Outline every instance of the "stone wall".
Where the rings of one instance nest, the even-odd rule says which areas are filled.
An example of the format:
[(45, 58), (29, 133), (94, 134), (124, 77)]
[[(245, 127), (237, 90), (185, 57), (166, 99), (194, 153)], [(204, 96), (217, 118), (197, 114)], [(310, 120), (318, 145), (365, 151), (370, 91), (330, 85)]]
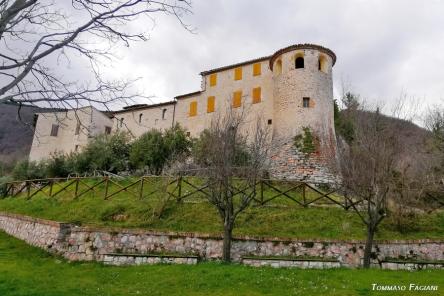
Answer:
[[(72, 261), (90, 261), (94, 260), (104, 262), (111, 256), (118, 254), (122, 257), (130, 257), (134, 258), (149, 254), (183, 254), (182, 258), (187, 258), (191, 260), (180, 259), (182, 263), (193, 264), (195, 255), (204, 260), (219, 260), (222, 256), (222, 239), (220, 235), (168, 232), (159, 232), (136, 229), (121, 229), (78, 227), (69, 224), (49, 221), (10, 214), (0, 213), (0, 229), (35, 246), (57, 253)], [(338, 261), (340, 266), (351, 267), (359, 267), (362, 261), (364, 241), (316, 240), (302, 240), (286, 238), (271, 238), (243, 236), (234, 238), (232, 246), (232, 257), (235, 262), (241, 262), (246, 256), (265, 257), (282, 256), (298, 258), (303, 257), (316, 257), (326, 261)], [(412, 258), (417, 260), (440, 261), (444, 260), (444, 241), (422, 240), (413, 241), (380, 241), (375, 244), (375, 254), (377, 258), (373, 263), (383, 267), (382, 262), (388, 258), (394, 258), (405, 259)], [(138, 259), (140, 263), (144, 263), (142, 259)]]

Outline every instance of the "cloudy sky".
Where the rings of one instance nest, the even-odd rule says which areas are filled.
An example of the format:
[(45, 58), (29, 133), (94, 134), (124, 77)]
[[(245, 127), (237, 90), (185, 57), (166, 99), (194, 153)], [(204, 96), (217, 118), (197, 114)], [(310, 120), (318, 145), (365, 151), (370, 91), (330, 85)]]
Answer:
[(158, 100), (168, 100), (177, 95), (198, 90), (200, 86), (200, 71), (271, 54), (280, 48), (297, 43), (315, 43), (332, 49), (338, 57), (334, 70), (335, 91), (338, 95), (343, 81), (368, 101), (391, 102), (403, 93), (410, 97), (425, 99), (429, 105), (444, 99), (444, 0), (356, 0), (314, 1), (276, 0), (272, 1), (258, 0), (193, 0), (192, 14), (185, 17), (185, 22), (195, 28), (195, 34), (185, 31), (176, 20), (170, 17), (158, 16), (153, 30), (149, 24), (150, 40), (119, 51), (119, 59), (113, 66), (115, 75), (124, 75), (130, 77), (141, 77), (138, 86), (146, 95), (155, 95)]

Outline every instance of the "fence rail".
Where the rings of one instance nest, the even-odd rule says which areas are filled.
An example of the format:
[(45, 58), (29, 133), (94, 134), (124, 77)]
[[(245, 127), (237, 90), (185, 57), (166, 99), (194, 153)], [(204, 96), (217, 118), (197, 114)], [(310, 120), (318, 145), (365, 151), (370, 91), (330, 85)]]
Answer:
[[(125, 193), (139, 199), (149, 198), (156, 194), (166, 194), (179, 202), (184, 200), (193, 198), (204, 199), (211, 194), (208, 182), (204, 179), (191, 176), (178, 176), (174, 177), (160, 176), (149, 176), (121, 178), (113, 178), (109, 176), (101, 177), (78, 177), (56, 178), (16, 181), (5, 183), (2, 196), (4, 198), (23, 197), (30, 200), (39, 193), (51, 198), (58, 196), (63, 192), (78, 200), (89, 192), (106, 200), (112, 198), (121, 193)], [(244, 194), (254, 189), (253, 202), (258, 205), (294, 205), (305, 207), (316, 205), (323, 205), (338, 206), (347, 210), (352, 206), (351, 201), (338, 193), (336, 189), (323, 186), (315, 186), (306, 182), (268, 179), (260, 179), (254, 185), (244, 186), (242, 178), (235, 180), (231, 188), (233, 196)]]

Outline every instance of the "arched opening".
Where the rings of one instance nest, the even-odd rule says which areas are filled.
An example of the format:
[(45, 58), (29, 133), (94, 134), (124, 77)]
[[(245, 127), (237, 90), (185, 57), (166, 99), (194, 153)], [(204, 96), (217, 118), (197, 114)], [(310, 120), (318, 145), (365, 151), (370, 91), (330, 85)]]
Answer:
[(327, 60), (325, 56), (321, 55), (320, 54), (318, 61), (318, 70), (323, 72), (326, 73), (328, 72), (327, 65)]
[(276, 75), (278, 75), (282, 74), (282, 62), (279, 58), (278, 62), (277, 60), (274, 68), (275, 72)]
[(302, 56), (298, 56), (297, 58), (296, 56), (295, 63), (295, 67), (296, 69), (303, 68), (304, 68), (304, 57)]

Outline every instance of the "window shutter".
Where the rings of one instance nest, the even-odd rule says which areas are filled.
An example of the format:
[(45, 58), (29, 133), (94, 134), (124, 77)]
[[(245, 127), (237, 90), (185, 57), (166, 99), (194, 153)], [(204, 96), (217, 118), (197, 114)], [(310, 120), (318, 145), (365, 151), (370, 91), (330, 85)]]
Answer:
[(215, 111), (215, 98), (214, 96), (210, 96), (209, 98), (208, 96), (207, 103), (207, 113), (211, 113)]
[(234, 80), (242, 80), (242, 67), (237, 67), (239, 68), (235, 68), (234, 73), (235, 71)]
[(235, 93), (234, 91), (233, 98), (233, 105), (232, 103), (233, 108), (237, 108), (241, 106), (242, 95), (242, 91), (236, 91)]
[(217, 73), (214, 73), (210, 75), (210, 86), (216, 86), (217, 82)]
[(253, 65), (253, 76), (257, 76), (261, 75), (261, 63), (257, 63)]
[(260, 103), (261, 101), (261, 87), (255, 87), (257, 88), (253, 88), (253, 102), (252, 102), (253, 104)]
[(192, 117), (197, 115), (197, 103), (198, 102), (194, 101), (190, 103), (189, 116)]

